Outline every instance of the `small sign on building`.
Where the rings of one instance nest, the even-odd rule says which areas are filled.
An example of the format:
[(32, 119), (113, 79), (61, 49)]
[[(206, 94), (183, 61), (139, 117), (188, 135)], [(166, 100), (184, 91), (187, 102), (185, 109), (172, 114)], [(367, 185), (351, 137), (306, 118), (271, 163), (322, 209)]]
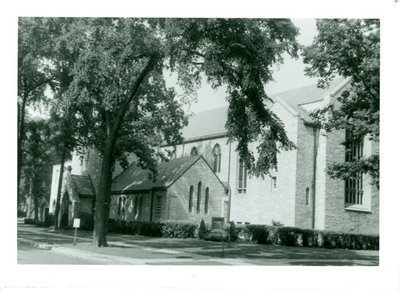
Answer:
[(222, 217), (212, 217), (212, 221), (211, 228), (212, 230), (217, 229), (224, 229), (224, 219), (226, 218)]

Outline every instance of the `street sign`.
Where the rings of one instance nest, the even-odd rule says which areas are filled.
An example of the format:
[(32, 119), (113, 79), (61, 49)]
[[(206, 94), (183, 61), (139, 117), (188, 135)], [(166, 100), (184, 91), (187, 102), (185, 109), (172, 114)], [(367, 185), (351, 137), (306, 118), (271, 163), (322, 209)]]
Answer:
[(80, 226), (80, 219), (79, 218), (75, 218), (73, 222), (73, 228), (79, 228)]

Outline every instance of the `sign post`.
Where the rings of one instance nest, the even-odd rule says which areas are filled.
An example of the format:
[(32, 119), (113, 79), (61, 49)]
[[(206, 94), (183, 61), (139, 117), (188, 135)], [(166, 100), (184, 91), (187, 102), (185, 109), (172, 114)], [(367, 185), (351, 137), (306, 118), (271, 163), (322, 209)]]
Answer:
[(78, 218), (74, 218), (73, 225), (73, 226), (75, 229), (74, 236), (74, 240), (73, 244), (76, 245), (76, 242), (77, 230), (80, 226), (80, 219)]

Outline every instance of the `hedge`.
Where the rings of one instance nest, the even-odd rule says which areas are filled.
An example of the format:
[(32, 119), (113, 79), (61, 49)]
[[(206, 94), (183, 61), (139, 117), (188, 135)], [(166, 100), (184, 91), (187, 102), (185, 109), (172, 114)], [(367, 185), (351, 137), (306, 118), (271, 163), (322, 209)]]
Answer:
[(269, 244), (291, 246), (314, 247), (336, 248), (355, 249), (379, 250), (379, 236), (372, 235), (352, 234), (304, 229), (293, 227), (267, 226), (268, 225), (247, 225), (249, 226), (236, 228), (237, 230), (239, 240), (252, 241), (262, 244)]
[(193, 238), (197, 237), (197, 226), (191, 223), (177, 223), (173, 222), (165, 223), (147, 222), (143, 222), (131, 221), (127, 222), (123, 220), (119, 220), (109, 219), (108, 231), (111, 232), (127, 234), (137, 234), (145, 236), (157, 237), (180, 238)]

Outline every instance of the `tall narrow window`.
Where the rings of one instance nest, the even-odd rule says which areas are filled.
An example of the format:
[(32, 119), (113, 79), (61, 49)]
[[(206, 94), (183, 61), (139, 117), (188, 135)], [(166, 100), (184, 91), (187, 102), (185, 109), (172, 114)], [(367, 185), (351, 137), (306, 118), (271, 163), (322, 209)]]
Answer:
[(208, 214), (209, 206), (208, 207), (209, 203), (209, 188), (207, 187), (205, 191), (205, 211), (204, 209), (205, 214)]
[(213, 153), (213, 169), (215, 173), (219, 173), (221, 170), (221, 149), (219, 144), (217, 144), (214, 146)]
[(193, 210), (193, 186), (190, 186), (189, 195), (189, 206), (188, 208), (190, 214)]
[(139, 209), (138, 206), (139, 208), (138, 204), (139, 206), (138, 201), (138, 195), (136, 195), (134, 201), (134, 214), (135, 218), (137, 218), (139, 213)]
[(120, 196), (118, 199), (118, 212), (117, 212), (119, 216), (121, 214), (122, 200), (122, 199)]
[(201, 201), (201, 182), (198, 183), (197, 199), (197, 213), (200, 213)]
[(122, 215), (125, 215), (125, 211), (126, 197), (124, 197), (122, 198), (122, 202), (121, 211)]
[[(363, 177), (361, 173), (355, 177), (351, 178), (345, 179), (345, 203), (348, 207), (348, 205), (363, 205)], [(350, 131), (346, 131), (346, 151), (345, 162), (353, 162), (358, 160), (362, 158), (363, 154), (363, 138), (354, 138)]]
[(138, 217), (139, 219), (143, 211), (143, 197), (141, 194), (139, 198), (138, 215)]
[(309, 205), (309, 187), (307, 187), (306, 190), (306, 199), (305, 197), (306, 201), (306, 205)]
[(247, 170), (244, 161), (241, 159), (239, 159), (238, 176), (238, 193), (246, 193), (247, 183)]
[(192, 147), (190, 154), (190, 156), (197, 156), (198, 155), (198, 151), (196, 147)]

